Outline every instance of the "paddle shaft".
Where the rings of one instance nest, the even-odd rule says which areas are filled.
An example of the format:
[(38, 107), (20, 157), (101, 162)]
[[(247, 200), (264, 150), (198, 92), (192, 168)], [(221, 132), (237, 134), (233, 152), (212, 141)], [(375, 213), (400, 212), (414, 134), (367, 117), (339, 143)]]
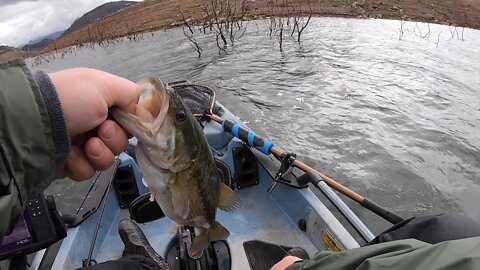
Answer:
[[(404, 219), (397, 215), (386, 210), (363, 196), (348, 188), (324, 174), (314, 169), (300, 161), (296, 160), (291, 164), (294, 166), (305, 172), (313, 172), (319, 175), (326, 184), (341, 193), (357, 202), (365, 208), (366, 208), (393, 224), (403, 221)], [(264, 139), (259, 137), (242, 126), (243, 135), (239, 132), (237, 126), (237, 132), (235, 132), (241, 136), (235, 136), (251, 145), (253, 145), (261, 140), (265, 141)], [(224, 121), (219, 115), (212, 114), (208, 115), (211, 119), (223, 125), (223, 128), (228, 131), (233, 131), (234, 127), (229, 123), (226, 122), (230, 120)], [(278, 148), (272, 145), (267, 149), (274, 155), (281, 158), (285, 156), (285, 153)], [(266, 154), (265, 149), (261, 151)], [(265, 148), (263, 143), (261, 146)], [(247, 135), (244, 135), (246, 131)]]

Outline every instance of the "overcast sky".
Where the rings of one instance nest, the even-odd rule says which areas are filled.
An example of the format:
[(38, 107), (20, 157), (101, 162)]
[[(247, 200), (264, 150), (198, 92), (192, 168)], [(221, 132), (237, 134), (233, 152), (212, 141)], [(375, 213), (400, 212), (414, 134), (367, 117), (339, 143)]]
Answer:
[(30, 41), (57, 31), (65, 30), (72, 24), (74, 20), (103, 3), (116, 1), (114, 0), (0, 0), (0, 45), (18, 46), (23, 45)]

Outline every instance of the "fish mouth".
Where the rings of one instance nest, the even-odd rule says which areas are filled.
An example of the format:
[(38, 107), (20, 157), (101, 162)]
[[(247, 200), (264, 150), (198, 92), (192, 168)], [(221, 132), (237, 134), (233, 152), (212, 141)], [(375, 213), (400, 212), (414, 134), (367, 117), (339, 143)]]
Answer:
[(109, 113), (119, 124), (140, 141), (149, 144), (155, 144), (157, 140), (155, 138), (162, 128), (168, 113), (170, 100), (170, 95), (166, 89), (162, 81), (153, 77), (148, 77), (136, 83), (141, 87), (140, 97), (134, 114), (126, 113), (115, 107), (110, 109)]
[(142, 90), (138, 105), (136, 114), (141, 118), (144, 116), (147, 123), (152, 123), (151, 132), (153, 137), (158, 134), (164, 123), (170, 106), (170, 95), (162, 81), (156, 78), (152, 77), (148, 77), (136, 83), (141, 86)]

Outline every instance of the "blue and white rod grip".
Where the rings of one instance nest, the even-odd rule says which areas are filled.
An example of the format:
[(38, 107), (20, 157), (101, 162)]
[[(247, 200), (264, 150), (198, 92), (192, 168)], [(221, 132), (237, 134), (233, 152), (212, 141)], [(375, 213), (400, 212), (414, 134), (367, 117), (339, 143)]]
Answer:
[(271, 155), (270, 148), (274, 146), (273, 142), (268, 139), (265, 139), (256, 135), (254, 131), (243, 126), (238, 123), (231, 120), (223, 120), (222, 126), (225, 131), (229, 132), (244, 142), (253, 147), (254, 147), (263, 153), (267, 155)]

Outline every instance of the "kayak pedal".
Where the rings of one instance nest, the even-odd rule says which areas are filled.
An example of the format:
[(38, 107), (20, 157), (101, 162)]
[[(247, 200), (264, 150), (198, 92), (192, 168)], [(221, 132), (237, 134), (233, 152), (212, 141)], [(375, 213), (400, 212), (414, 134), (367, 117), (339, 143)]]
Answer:
[(211, 242), (207, 249), (199, 252), (191, 249), (191, 244), (194, 237), (194, 227), (185, 226), (180, 227), (176, 236), (171, 242), (167, 250), (166, 260), (172, 270), (206, 270), (204, 269), (213, 270), (230, 270), (232, 265), (231, 253), (227, 242), (223, 240), (221, 241), (215, 241)]

